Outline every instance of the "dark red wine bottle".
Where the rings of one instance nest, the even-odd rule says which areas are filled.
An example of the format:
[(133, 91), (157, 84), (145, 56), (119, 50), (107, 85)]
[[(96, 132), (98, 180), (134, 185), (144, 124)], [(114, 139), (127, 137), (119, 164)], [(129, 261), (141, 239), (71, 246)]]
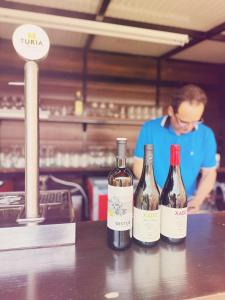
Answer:
[(170, 166), (168, 175), (160, 197), (161, 209), (161, 237), (171, 243), (178, 243), (184, 241), (186, 236), (187, 228), (187, 199), (184, 185), (182, 179), (180, 169), (180, 145), (171, 145), (170, 152)]
[(135, 242), (143, 246), (149, 247), (153, 246), (157, 244), (160, 238), (160, 221), (159, 192), (155, 181), (153, 169), (153, 145), (144, 145), (144, 158), (143, 165), (142, 174), (135, 192), (134, 197), (133, 225), (133, 238)]
[(127, 248), (131, 245), (132, 227), (132, 219), (133, 197), (133, 177), (131, 172), (126, 166), (126, 150), (127, 138), (117, 138), (117, 147), (116, 166), (110, 173), (108, 177), (108, 198), (107, 221), (107, 239), (109, 247), (116, 250), (122, 250)]

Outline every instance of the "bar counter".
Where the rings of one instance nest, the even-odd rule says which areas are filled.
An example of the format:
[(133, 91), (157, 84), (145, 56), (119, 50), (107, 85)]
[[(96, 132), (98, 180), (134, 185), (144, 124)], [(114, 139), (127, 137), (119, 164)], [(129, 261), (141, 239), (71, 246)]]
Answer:
[(211, 214), (189, 215), (188, 220), (188, 235), (185, 243), (178, 245), (170, 245), (161, 241), (159, 245), (151, 249), (143, 248), (133, 244), (131, 248), (125, 251), (113, 251), (106, 246), (106, 222), (87, 222), (79, 223), (77, 227), (77, 238), (76, 245), (37, 249), (19, 250), (0, 252), (0, 299), (5, 300), (80, 300), (95, 300), (108, 299), (113, 296), (118, 297), (112, 299), (141, 300), (149, 299), (170, 300), (190, 299), (202, 296), (212, 295), (203, 299), (215, 299), (211, 296), (217, 294), (216, 299), (225, 299), (225, 262), (225, 212)]

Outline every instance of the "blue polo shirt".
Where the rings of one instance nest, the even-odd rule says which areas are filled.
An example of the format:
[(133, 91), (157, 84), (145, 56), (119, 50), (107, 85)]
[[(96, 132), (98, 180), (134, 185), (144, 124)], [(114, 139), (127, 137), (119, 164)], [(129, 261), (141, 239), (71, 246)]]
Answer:
[(154, 144), (154, 157), (153, 161), (154, 171), (156, 181), (160, 188), (162, 188), (167, 177), (170, 163), (170, 144), (179, 144), (181, 149), (181, 173), (186, 190), (188, 196), (194, 195), (196, 188), (196, 182), (199, 171), (203, 168), (212, 168), (216, 167), (216, 142), (214, 134), (210, 128), (203, 124), (198, 124), (193, 131), (186, 134), (177, 135), (170, 124), (170, 119), (167, 115), (144, 123), (140, 131), (135, 150), (133, 155), (138, 158), (143, 158), (144, 154), (144, 144)]

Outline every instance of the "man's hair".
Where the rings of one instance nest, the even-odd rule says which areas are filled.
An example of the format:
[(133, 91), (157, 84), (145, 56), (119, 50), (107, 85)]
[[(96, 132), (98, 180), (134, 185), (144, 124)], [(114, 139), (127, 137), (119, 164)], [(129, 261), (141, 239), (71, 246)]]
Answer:
[(201, 103), (204, 105), (206, 105), (207, 101), (207, 96), (205, 92), (199, 87), (193, 84), (189, 84), (177, 89), (177, 90), (173, 96), (172, 98), (171, 105), (176, 113), (179, 107), (182, 102), (187, 101), (191, 103), (195, 102), (197, 103)]

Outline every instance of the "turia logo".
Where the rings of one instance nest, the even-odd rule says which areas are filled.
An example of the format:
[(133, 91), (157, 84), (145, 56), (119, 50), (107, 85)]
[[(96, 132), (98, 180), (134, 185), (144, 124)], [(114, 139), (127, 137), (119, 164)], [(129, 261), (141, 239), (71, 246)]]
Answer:
[(29, 46), (42, 46), (43, 48), (43, 44), (41, 40), (37, 38), (36, 33), (34, 32), (29, 32), (27, 33), (25, 38), (22, 37), (21, 39), (21, 43), (24, 44), (28, 45)]
[(49, 38), (48, 37), (46, 33), (42, 28), (35, 25), (29, 24), (25, 24), (16, 28), (16, 30), (14, 31), (12, 39), (14, 48), (19, 56), (26, 60), (30, 60), (37, 61), (43, 59), (47, 56), (50, 46)]

